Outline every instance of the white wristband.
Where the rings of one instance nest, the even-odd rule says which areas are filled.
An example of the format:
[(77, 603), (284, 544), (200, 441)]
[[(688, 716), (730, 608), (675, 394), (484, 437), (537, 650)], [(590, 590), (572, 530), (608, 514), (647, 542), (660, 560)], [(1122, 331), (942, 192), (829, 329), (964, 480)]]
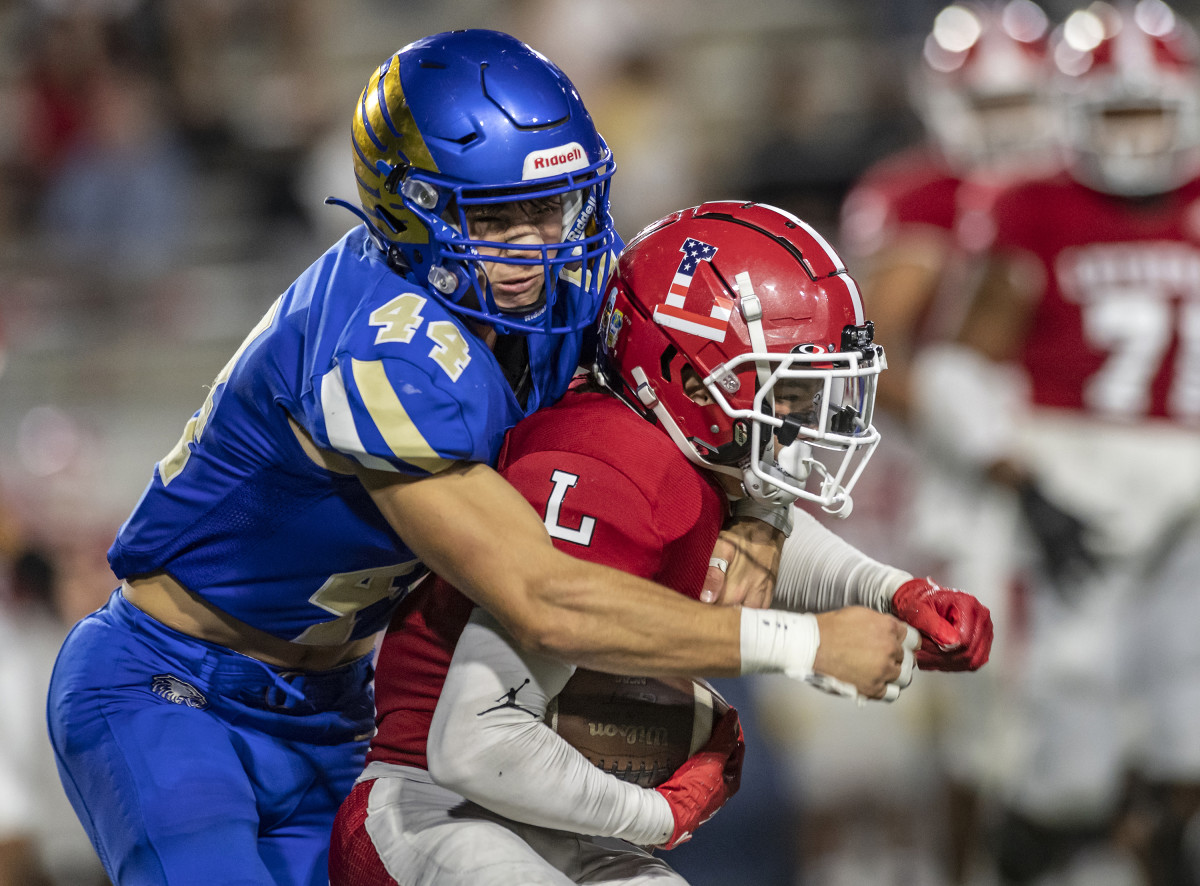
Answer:
[(820, 639), (818, 626), (815, 615), (771, 610), (754, 609), (743, 607), (741, 611), (740, 641), (741, 653), (741, 673), (782, 673), (796, 679), (806, 679), (811, 676)]

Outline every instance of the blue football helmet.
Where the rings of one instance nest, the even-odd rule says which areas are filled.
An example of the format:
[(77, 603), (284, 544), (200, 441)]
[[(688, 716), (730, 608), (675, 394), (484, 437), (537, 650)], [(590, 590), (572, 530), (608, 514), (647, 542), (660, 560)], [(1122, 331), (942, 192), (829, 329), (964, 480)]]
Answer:
[[(432, 35), (400, 49), (373, 73), (356, 106), (353, 122), (354, 167), (364, 219), (394, 267), (426, 285), (433, 296), (455, 312), (488, 323), (499, 332), (563, 334), (592, 324), (617, 238), (609, 210), (609, 182), (616, 164), (573, 85), (558, 67), (519, 40), (494, 30), (462, 30)], [(467, 222), (468, 209), (549, 199), (562, 206), (562, 241), (544, 244), (522, 245), (471, 238)], [(480, 262), (541, 267), (544, 278), (543, 296), (532, 306), (518, 310), (499, 308)]]

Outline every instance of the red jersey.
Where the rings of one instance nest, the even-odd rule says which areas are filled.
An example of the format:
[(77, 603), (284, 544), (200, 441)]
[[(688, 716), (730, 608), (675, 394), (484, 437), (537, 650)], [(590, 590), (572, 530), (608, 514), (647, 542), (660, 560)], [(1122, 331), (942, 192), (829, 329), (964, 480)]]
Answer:
[[(499, 470), (542, 516), (557, 548), (569, 554), (656, 581), (696, 599), (699, 595), (713, 547), (726, 514), (725, 496), (705, 473), (694, 467), (664, 432), (608, 394), (571, 391), (555, 406), (535, 412), (510, 431), (500, 457)], [(427, 734), (457, 640), (475, 605), (441, 579), (431, 579), (406, 600), (394, 617), (382, 644), (375, 680), (377, 732), (366, 759), (425, 768)]]
[(1081, 185), (1064, 175), (1018, 185), (1002, 192), (994, 202), (995, 252), (1018, 247), (1037, 257), (1046, 284), (1032, 316), (1020, 359), (1032, 383), (1032, 401), (1037, 405), (1084, 412), (1105, 418), (1135, 420), (1145, 416), (1195, 421), (1200, 419), (1200, 180), (1154, 199), (1134, 200), (1102, 194)]

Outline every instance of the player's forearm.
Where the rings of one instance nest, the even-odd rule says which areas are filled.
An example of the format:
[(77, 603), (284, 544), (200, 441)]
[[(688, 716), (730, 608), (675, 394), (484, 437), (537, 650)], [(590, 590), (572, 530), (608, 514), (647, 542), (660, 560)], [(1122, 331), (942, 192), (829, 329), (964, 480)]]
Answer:
[[(910, 366), (920, 323), (936, 293), (942, 269), (949, 251), (949, 237), (923, 227), (918, 230), (912, 230), (875, 256), (869, 276), (858, 278), (868, 299), (866, 310), (878, 329), (888, 329), (887, 348), (888, 370), (878, 377), (876, 405), (904, 419), (908, 418), (910, 406)], [(872, 300), (871, 294), (885, 294)]]
[(666, 588), (619, 571), (572, 558), (551, 548), (526, 576), (524, 588), (511, 596), (525, 602), (521, 611), (497, 612), (522, 645), (593, 670), (636, 675), (681, 675), (732, 676), (741, 673), (740, 609), (701, 604)]
[(701, 604), (666, 588), (619, 571), (573, 558), (555, 549), (537, 512), (501, 477), (485, 465), (473, 464), (449, 469), (436, 476), (412, 482), (368, 471), (360, 475), (382, 513), (423, 562), (479, 605), (493, 614), (518, 643), (532, 650), (596, 670), (633, 675), (731, 676), (750, 671), (804, 674), (815, 654), (810, 627), (799, 614), (784, 613), (767, 628), (756, 622), (754, 631), (744, 630), (742, 609)]
[(730, 676), (751, 673), (783, 673), (798, 679), (810, 678), (821, 637), (813, 614), (702, 604), (628, 575), (566, 558), (587, 569), (570, 568), (570, 578), (561, 573), (550, 579), (555, 589), (541, 621), (547, 632), (533, 636), (518, 637), (519, 642), (551, 656), (609, 673), (663, 676)]
[(658, 845), (671, 835), (674, 818), (665, 799), (657, 792), (622, 781), (596, 767), (543, 723), (548, 701), (562, 690), (574, 669), (555, 660), (515, 647), (493, 617), (477, 609), (460, 637), (431, 725), (427, 752), (431, 776), (439, 784), (492, 811), (518, 821), (583, 834), (620, 837), (642, 845)]
[(363, 480), (383, 514), (421, 560), (477, 604), (491, 612), (520, 645), (595, 670), (638, 675), (736, 675), (740, 668), (739, 613), (694, 602), (664, 587), (611, 568), (590, 564), (555, 549), (539, 516), (521, 495), (489, 467), (476, 464), (451, 468), (438, 475), (413, 482), (376, 473), (363, 473)]
[(913, 577), (910, 573), (875, 561), (836, 535), (806, 512), (797, 509), (795, 530), (785, 543), (773, 605), (777, 608), (808, 612), (825, 612), (848, 606), (863, 606), (890, 614), (892, 596), (901, 585)]

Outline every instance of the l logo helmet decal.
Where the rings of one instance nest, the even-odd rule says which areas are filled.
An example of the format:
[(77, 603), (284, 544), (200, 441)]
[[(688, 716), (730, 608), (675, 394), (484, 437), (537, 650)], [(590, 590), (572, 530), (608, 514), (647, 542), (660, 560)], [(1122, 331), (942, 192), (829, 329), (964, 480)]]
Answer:
[(708, 316), (685, 309), (685, 303), (696, 269), (701, 261), (711, 261), (717, 251), (716, 247), (688, 237), (680, 248), (684, 255), (673, 279), (664, 304), (654, 306), (654, 319), (660, 325), (692, 334), (717, 342), (723, 342), (733, 306), (732, 300), (717, 295)]

